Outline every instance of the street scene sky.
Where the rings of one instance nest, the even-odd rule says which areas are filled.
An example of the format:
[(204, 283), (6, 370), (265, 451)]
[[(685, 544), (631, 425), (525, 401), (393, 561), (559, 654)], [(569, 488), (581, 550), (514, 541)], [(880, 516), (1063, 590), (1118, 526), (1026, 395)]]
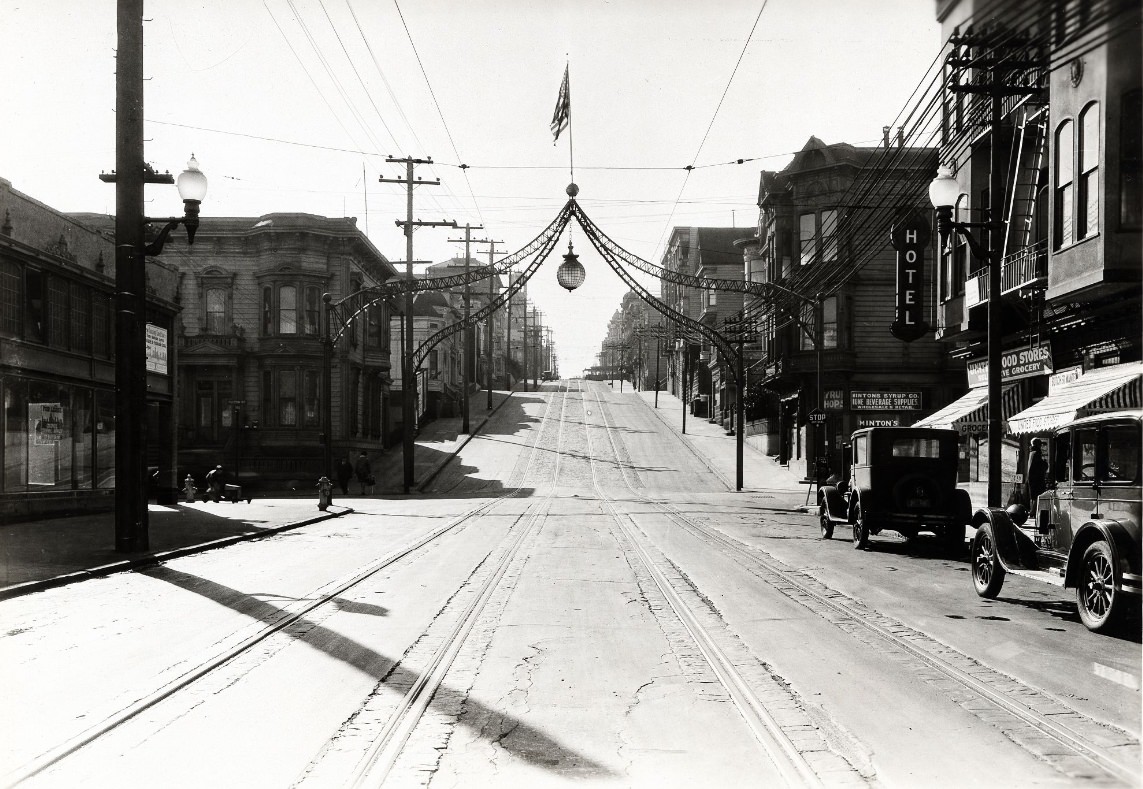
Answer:
[[(414, 218), (484, 226), (472, 237), (495, 239), (501, 252), (514, 252), (535, 237), (566, 203), (571, 145), (581, 206), (613, 240), (644, 259), (658, 264), (672, 226), (753, 227), (760, 169), (780, 170), (813, 134), (826, 142), (877, 145), (885, 125), (894, 125), (941, 49), (933, 3), (915, 0), (613, 0), (537, 3), (530, 0), (454, 0), (379, 2), (360, 0), (240, 0), (192, 3), (158, 0), (145, 4), (145, 158), (159, 171), (181, 172), (192, 151), (210, 182), (201, 219), (300, 211), (330, 217), (352, 216), (386, 258), (404, 261), (405, 239), (394, 221), (406, 217), (405, 187), (377, 180), (404, 176), (404, 166), (386, 163), (386, 157), (432, 158), (414, 175), (442, 183), (416, 189)], [(116, 5), (112, 0), (0, 0), (3, 24), (0, 173), (13, 187), (58, 210), (114, 213), (114, 188), (96, 176), (114, 168)], [(562, 376), (577, 375), (592, 364), (626, 287), (573, 227), (573, 240), (588, 273), (584, 286), (568, 294), (554, 280), (567, 237), (529, 285), (530, 297), (552, 328)], [(437, 262), (463, 254), (463, 231), (425, 228), (415, 234), (414, 259)], [(565, 65), (570, 68), (571, 124), (554, 145), (549, 127)], [(147, 216), (182, 215), (174, 186), (147, 186)], [(177, 263), (182, 232), (162, 255)]]

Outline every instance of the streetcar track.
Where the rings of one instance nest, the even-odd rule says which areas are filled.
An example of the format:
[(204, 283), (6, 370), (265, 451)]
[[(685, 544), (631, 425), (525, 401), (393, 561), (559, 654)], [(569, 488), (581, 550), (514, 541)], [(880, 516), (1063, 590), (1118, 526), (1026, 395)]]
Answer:
[[(671, 521), (706, 542), (745, 561), (755, 575), (852, 636), (862, 634), (872, 638), (879, 650), (918, 662), (924, 670), (917, 672), (925, 682), (935, 686), (950, 684), (999, 709), (1017, 723), (1016, 727), (1001, 725), (995, 718), (995, 710), (965, 700), (959, 705), (991, 725), (1001, 728), (1010, 740), (1041, 761), (1070, 777), (1082, 777), (1074, 759), (1061, 759), (1052, 748), (1041, 741), (1045, 736), (1109, 778), (1135, 786), (1140, 776), (1120, 761), (1139, 762), (1139, 742), (1124, 730), (1092, 720), (1061, 701), (985, 665), (963, 653), (866, 606), (805, 573), (788, 569), (761, 549), (752, 547), (696, 520), (673, 505), (652, 499), (630, 485), (624, 470), (624, 480), (633, 493), (666, 514)], [(1109, 750), (1122, 750), (1129, 759), (1115, 760)], [(1112, 740), (1111, 746), (1101, 747), (1090, 740)], [(616, 465), (624, 469), (623, 459), (616, 450)], [(601, 415), (606, 419), (605, 404), (600, 400)]]
[[(516, 521), (526, 521), (489, 566), (484, 567), (487, 557), (462, 585), (461, 592), (482, 569), (484, 577), (461, 610), (452, 616), (450, 624), (442, 625), (446, 633), (429, 635), (446, 610), (439, 612), (420, 639), (406, 652), (406, 656), (413, 652), (421, 641), (431, 638), (440, 642), (417, 672), (417, 679), (380, 725), (371, 725), (355, 713), (342, 729), (360, 737), (364, 733), (371, 742), (342, 785), (349, 787), (382, 786), (393, 770), (407, 743), (444, 682), (473, 629), (484, 613), (490, 600), (501, 584), (508, 569), (519, 555), (521, 547), (538, 533), (551, 507), (555, 494), (554, 485), (542, 500), (531, 503)], [(548, 400), (527, 467), (533, 466), (544, 433), (543, 426), (549, 424), (554, 397)], [(557, 478), (563, 427), (562, 414), (567, 402), (569, 390), (565, 389), (557, 428), (556, 457), (553, 477)], [(384, 677), (369, 696), (375, 696), (385, 683)], [(310, 774), (318, 765), (312, 763), (305, 773)], [(368, 698), (358, 711), (363, 712), (369, 704)], [(406, 657), (393, 666), (395, 671)], [(306, 781), (304, 774), (298, 783)], [(320, 753), (315, 762), (320, 762)]]
[[(786, 784), (792, 787), (820, 787), (824, 785), (805, 752), (811, 749), (818, 754), (829, 747), (816, 738), (811, 746), (796, 742), (787, 730), (795, 727), (778, 721), (755, 691), (760, 676), (748, 679), (716, 638), (692, 611), (655, 561), (645, 545), (650, 539), (639, 540), (638, 535), (641, 531), (630, 516), (619, 513), (610, 497), (605, 494), (596, 477), (594, 451), (590, 452), (594, 488), (615, 523), (660, 593), (739, 712), (761, 750), (771, 761)], [(615, 444), (604, 401), (596, 394), (604, 431), (614, 453), (614, 464), (620, 472), (624, 483), (633, 494), (651, 503), (628, 479), (629, 470)], [(845, 768), (841, 773), (845, 782), (864, 782), (865, 777), (842, 756)], [(831, 765), (836, 770), (838, 765), (835, 759)], [(777, 679), (765, 671), (770, 680)], [(588, 430), (589, 448), (592, 440)]]
[[(497, 505), (521, 495), (524, 489), (518, 486), (469, 510), (445, 524), (355, 571), (300, 598), (301, 603), (272, 622), (262, 625), (253, 633), (218, 653), (198, 662), (196, 666), (120, 708), (98, 716), (98, 721), (64, 741), (41, 753), (3, 776), (5, 786), (15, 786), (39, 774), (90, 744), (110, 733), (227, 664), (246, 654), (268, 638), (295, 625), (312, 612), (324, 606), (337, 605), (336, 599), (345, 592), (465, 524), (486, 514)], [(534, 457), (539, 444), (539, 433), (530, 451)]]

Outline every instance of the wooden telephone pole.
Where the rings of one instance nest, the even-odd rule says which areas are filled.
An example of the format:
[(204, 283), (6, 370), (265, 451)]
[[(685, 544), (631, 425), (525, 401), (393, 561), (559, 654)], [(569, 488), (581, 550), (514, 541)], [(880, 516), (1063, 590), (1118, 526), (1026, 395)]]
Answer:
[[(410, 288), (405, 294), (404, 343), (402, 358), (403, 473), (403, 491), (408, 494), (414, 482), (415, 393), (415, 372), (412, 368), (413, 354), (413, 293)], [(386, 162), (406, 164), (406, 177), (395, 179), (379, 178), (380, 183), (403, 183), (407, 188), (407, 217), (406, 221), (396, 220), (396, 226), (403, 227), (406, 238), (406, 277), (410, 284), (413, 279), (413, 234), (416, 227), (457, 227), (456, 221), (415, 221), (413, 217), (413, 190), (416, 185), (440, 185), (440, 179), (429, 180), (414, 178), (413, 171), (416, 164), (433, 164), (432, 157), (425, 159), (387, 157)]]

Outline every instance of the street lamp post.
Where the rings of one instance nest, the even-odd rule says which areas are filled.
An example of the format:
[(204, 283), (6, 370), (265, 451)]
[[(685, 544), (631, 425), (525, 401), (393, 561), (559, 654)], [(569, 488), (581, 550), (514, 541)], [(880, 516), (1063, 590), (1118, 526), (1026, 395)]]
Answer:
[(116, 385), (115, 460), (115, 549), (123, 553), (149, 550), (146, 460), (146, 257), (159, 255), (172, 230), (182, 223), (187, 229), (188, 243), (192, 243), (198, 224), (199, 205), (206, 194), (207, 182), (193, 156), (176, 183), (184, 203), (184, 217), (168, 219), (153, 243), (144, 242), (144, 225), (150, 221), (143, 214), (145, 183), (173, 183), (171, 175), (155, 173), (144, 161), (143, 112), (143, 0), (117, 0), (116, 101), (116, 172), (100, 175), (100, 180), (116, 184), (115, 246), (116, 258), (115, 381)]
[[(951, 231), (963, 237), (976, 257), (988, 261), (987, 340), (987, 399), (988, 411), (987, 426), (988, 460), (987, 503), (989, 507), (1001, 507), (1001, 470), (1002, 432), (1001, 395), (1002, 387), (1000, 307), (1001, 269), (999, 235), (1004, 223), (991, 219), (995, 214), (990, 207), (990, 221), (978, 223), (962, 222), (953, 220), (953, 208), (962, 191), (950, 168), (939, 167), (937, 176), (929, 185), (929, 197), (936, 211), (937, 226), (942, 248)], [(1000, 151), (994, 133), (992, 149), (990, 200), (998, 202), (1002, 193)], [(981, 228), (987, 231), (989, 241), (987, 245), (979, 243), (971, 233), (971, 228)], [(994, 119), (999, 111), (993, 107)]]

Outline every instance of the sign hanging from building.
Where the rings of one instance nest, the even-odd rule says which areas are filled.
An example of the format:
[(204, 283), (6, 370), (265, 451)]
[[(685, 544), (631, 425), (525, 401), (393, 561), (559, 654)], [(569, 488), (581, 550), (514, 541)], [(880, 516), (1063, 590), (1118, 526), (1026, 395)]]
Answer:
[[(1050, 347), (1046, 342), (1036, 346), (1012, 350), (1003, 353), (1001, 357), (1001, 378), (1003, 382), (1044, 375), (1050, 375), (1054, 371)], [(988, 381), (987, 369), (988, 363), (986, 358), (972, 361), (967, 364), (967, 381), (970, 389), (986, 386)]]
[(168, 360), (168, 342), (167, 329), (148, 323), (146, 327), (145, 343), (146, 347), (146, 371), (151, 372), (165, 374), (169, 373)]
[(896, 252), (896, 304), (895, 319), (890, 330), (892, 335), (905, 342), (912, 342), (928, 333), (928, 326), (923, 316), (924, 276), (924, 253), (930, 237), (929, 223), (920, 215), (915, 213), (895, 224), (891, 230), (891, 242)]
[(851, 394), (851, 411), (921, 411), (921, 392), (890, 392), (853, 390)]

